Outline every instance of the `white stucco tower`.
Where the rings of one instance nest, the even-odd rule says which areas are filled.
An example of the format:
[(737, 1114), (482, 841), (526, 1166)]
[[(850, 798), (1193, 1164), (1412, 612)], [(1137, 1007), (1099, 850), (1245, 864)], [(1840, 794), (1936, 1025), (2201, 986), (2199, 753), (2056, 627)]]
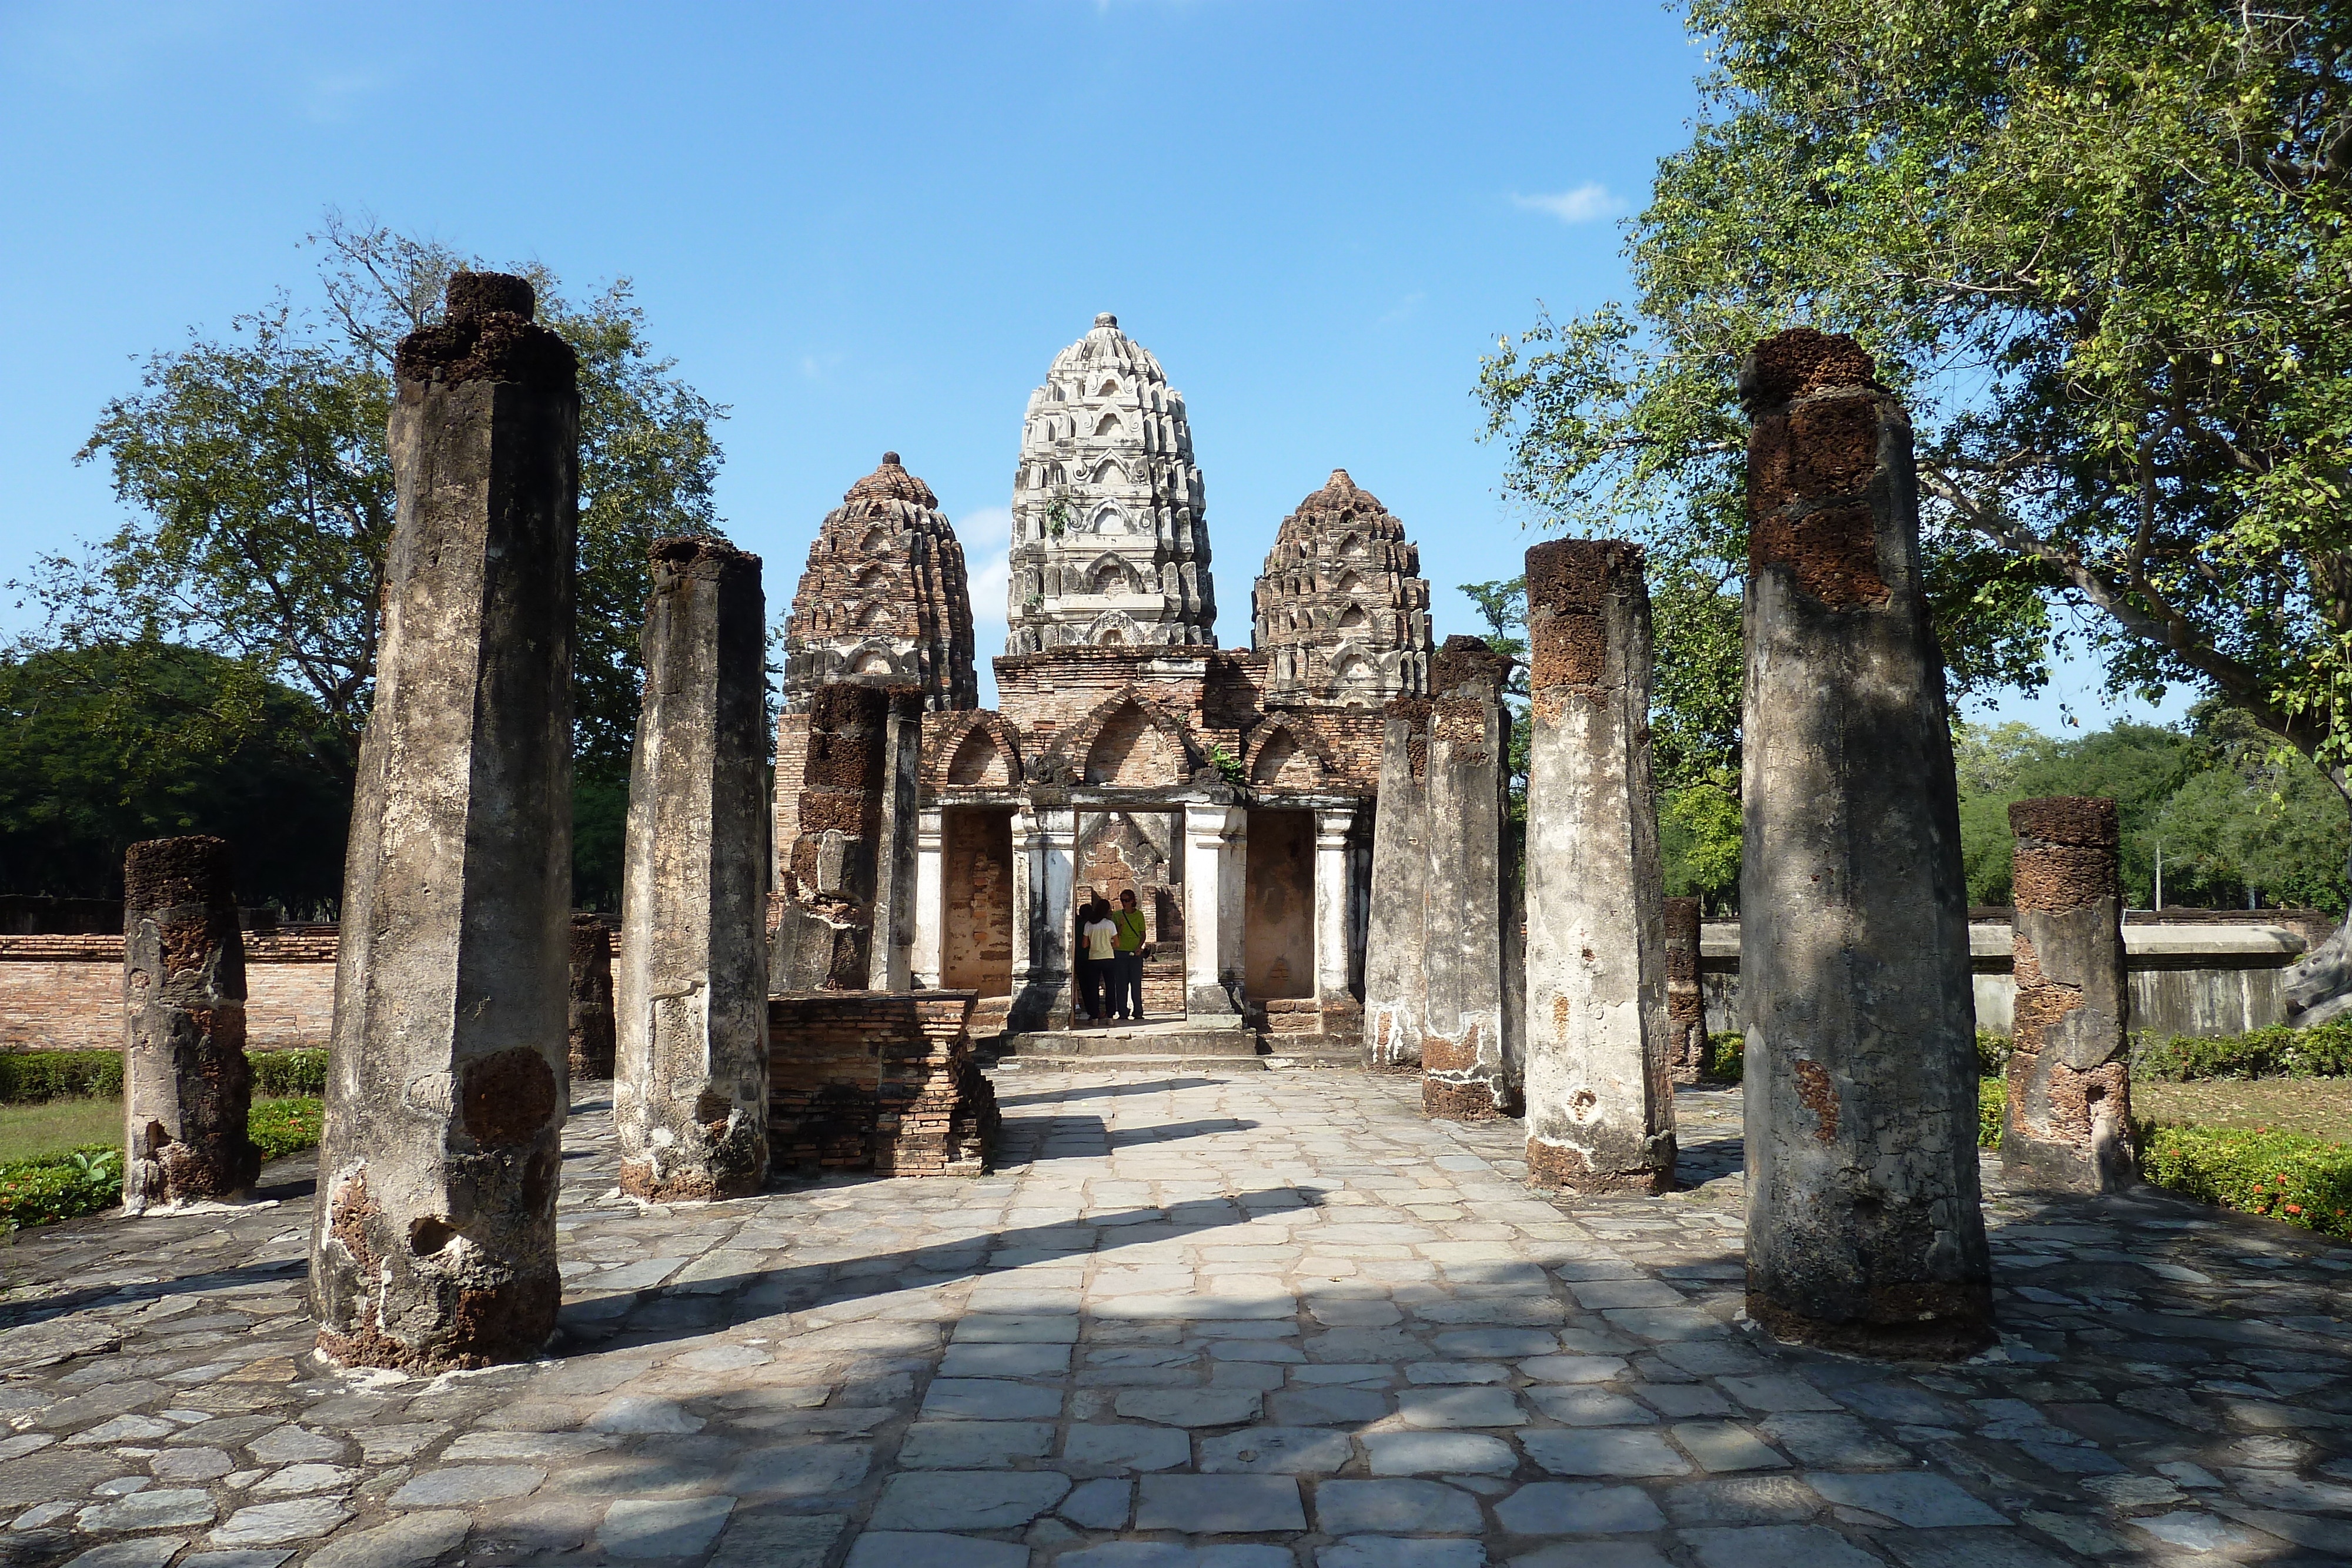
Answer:
[(1114, 315), (1101, 314), (1086, 336), (1055, 355), (1046, 381), (1029, 399), (1014, 492), (1006, 653), (1018, 655), (1073, 645), (1213, 646), (1214, 603), (1202, 476), (1194, 463), (1182, 395), (1171, 388), (1155, 356), (1120, 331)]

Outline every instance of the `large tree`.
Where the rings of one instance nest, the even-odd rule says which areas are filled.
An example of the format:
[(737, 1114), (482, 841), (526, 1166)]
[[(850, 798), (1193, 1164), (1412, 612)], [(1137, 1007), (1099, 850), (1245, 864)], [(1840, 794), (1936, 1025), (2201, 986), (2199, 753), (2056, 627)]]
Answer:
[[(375, 677), (378, 596), (394, 505), (384, 430), (392, 392), (392, 352), (402, 335), (436, 319), (448, 274), (478, 262), (446, 247), (331, 214), (317, 235), (322, 307), (299, 311), (286, 298), (146, 361), (141, 391), (109, 402), (79, 458), (104, 462), (133, 517), (80, 554), (47, 558), (37, 587), (49, 612), (44, 641), (69, 647), (114, 647), (160, 641), (203, 648), (234, 660), (253, 680), (279, 679), (313, 697), (327, 716), (314, 757), (348, 780)], [(575, 683), (576, 752), (584, 777), (623, 777), (636, 715), (648, 546), (665, 534), (717, 534), (711, 487), (720, 455), (711, 427), (725, 415), (647, 349), (643, 315), (624, 278), (582, 304), (568, 299), (553, 274), (533, 263), (517, 268), (538, 286), (541, 315), (579, 354), (582, 402), (579, 615)]]
[[(2345, 225), (2352, 136), (2352, 8), (2302, 0), (2255, 9), (2205, 0), (1689, 0), (1688, 22), (1713, 57), (1690, 145), (1661, 162), (1651, 204), (1628, 228), (1636, 305), (1538, 325), (1486, 361), (1479, 387), (1496, 433), (1512, 444), (1511, 485), (1541, 513), (1574, 527), (1643, 532), (1658, 570), (1734, 586), (1744, 567), (1743, 427), (1732, 389), (1737, 359), (1759, 338), (1798, 322), (1855, 334), (1916, 419), (1927, 580), (1956, 690), (2042, 680), (2048, 639), (2074, 637), (2102, 660), (2115, 689), (2153, 693), (2178, 682), (2221, 699), (2345, 784), (2352, 747), (2352, 551), (2345, 505), (2352, 462), (2352, 237)], [(1738, 668), (1717, 658), (1712, 678), (1728, 690)]]

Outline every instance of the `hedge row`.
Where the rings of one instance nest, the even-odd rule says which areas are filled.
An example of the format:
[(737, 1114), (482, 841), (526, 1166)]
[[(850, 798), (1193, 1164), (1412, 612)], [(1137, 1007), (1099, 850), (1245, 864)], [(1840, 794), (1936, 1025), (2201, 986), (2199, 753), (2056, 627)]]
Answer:
[(1979, 1116), (1978, 1143), (1980, 1147), (1998, 1148), (2001, 1141), (2006, 1105), (2006, 1078), (1985, 1075), (1979, 1080)]
[(2207, 1039), (2179, 1035), (2159, 1040), (2151, 1032), (2134, 1037), (2132, 1075), (2135, 1079), (2179, 1082), (2201, 1079), (2307, 1078), (2352, 1076), (2352, 1021), (2331, 1021), (2303, 1030), (2279, 1025), (2232, 1036)]
[(2161, 1125), (2139, 1124), (2141, 1176), (2148, 1182), (2198, 1200), (2338, 1237), (2352, 1238), (2352, 1146), (2281, 1131)]
[[(0, 1165), (0, 1233), (96, 1213), (120, 1203), (122, 1182), (121, 1151), (110, 1145), (94, 1145)], [(317, 1099), (287, 1099), (256, 1103), (248, 1116), (248, 1132), (267, 1161), (316, 1147), (321, 1134), (324, 1108)]]
[[(66, 1098), (121, 1098), (123, 1083), (122, 1054), (110, 1051), (41, 1051), (0, 1052), (0, 1103), (29, 1103)], [(250, 1054), (256, 1096), (278, 1097), (323, 1094), (329, 1052), (320, 1049), (256, 1051)]]

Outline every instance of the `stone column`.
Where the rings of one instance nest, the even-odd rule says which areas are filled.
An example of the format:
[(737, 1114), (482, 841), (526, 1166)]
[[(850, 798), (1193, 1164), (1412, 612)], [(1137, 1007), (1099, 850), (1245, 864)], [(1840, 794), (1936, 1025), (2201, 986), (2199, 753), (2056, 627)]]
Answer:
[(876, 901), (866, 988), (900, 993), (911, 989), (918, 875), (918, 798), (921, 739), (922, 695), (919, 687), (892, 685), (887, 723), (876, 879)]
[(594, 915), (574, 915), (570, 930), (569, 960), (569, 1061), (572, 1079), (610, 1080), (614, 1074), (616, 1041), (614, 1009), (614, 978), (610, 934), (604, 921)]
[(554, 1330), (561, 1296), (554, 1218), (566, 1095), (572, 650), (578, 424), (575, 360), (559, 336), (533, 323), (533, 291), (521, 278), (459, 272), (448, 283), (446, 318), (402, 340), (388, 435), (399, 504), (387, 557), (373, 706), (361, 752), (351, 826), (310, 1278), (320, 1353), (339, 1362), (425, 1369), (471, 1366), (538, 1355)]
[(946, 908), (944, 895), (944, 811), (937, 807), (919, 810), (917, 819), (916, 849), (915, 933), (911, 966), (914, 988), (935, 990), (942, 985), (944, 925)]
[(768, 1163), (768, 955), (762, 929), (765, 897), (765, 608), (761, 559), (714, 538), (659, 540), (651, 552), (652, 590), (642, 642), (646, 674), (633, 757), (625, 851), (621, 960), (616, 979), (617, 1049), (614, 1113), (623, 1192), (656, 1203), (748, 1196), (763, 1186)]
[(1667, 1034), (1666, 1057), (1673, 1082), (1695, 1085), (1701, 1081), (1706, 1060), (1706, 1035), (1699, 967), (1701, 953), (1701, 901), (1696, 897), (1672, 897), (1664, 899)]
[(1039, 790), (1013, 819), (1014, 954), (1009, 1029), (1015, 1032), (1068, 1028), (1073, 1011), (1071, 926), (1076, 861), (1076, 815), (1063, 791)]
[(231, 845), (217, 837), (193, 836), (138, 842), (127, 851), (124, 875), (124, 1103), (126, 1116), (124, 1213), (136, 1216), (158, 1206), (241, 1197), (257, 1177), (259, 1157), (247, 1134), (252, 1078), (246, 1052), (244, 959), (235, 897)]
[(2015, 802), (2008, 809), (2014, 835), (2014, 1040), (2001, 1150), (2005, 1179), (2014, 1188), (2108, 1193), (2127, 1186), (2136, 1176), (2129, 1107), (2128, 985), (2121, 925), (2116, 802), (2102, 798), (2049, 798)]
[(1188, 1016), (1198, 1018), (1236, 1018), (1241, 1014), (1244, 983), (1244, 869), (1246, 848), (1246, 810), (1227, 803), (1193, 804), (1185, 807), (1186, 856), (1186, 993)]
[(1364, 969), (1365, 1061), (1371, 1069), (1418, 1069), (1426, 1000), (1424, 951), (1425, 886), (1428, 860), (1426, 795), (1429, 731), (1433, 705), (1421, 697), (1398, 697), (1387, 705), (1375, 817)]
[(1531, 548), (1526, 559), (1531, 694), (1527, 857), (1527, 1159), (1533, 1182), (1575, 1192), (1661, 1192), (1674, 1186), (1675, 1116), (1667, 1054), (1665, 934), (1649, 744), (1652, 633), (1641, 547), (1612, 540), (1565, 540)]
[(777, 992), (868, 988), (877, 938), (875, 926), (878, 879), (892, 858), (884, 845), (885, 798), (888, 789), (891, 696), (886, 688), (854, 682), (821, 686), (810, 701), (803, 765), (793, 819), (797, 832), (785, 860), (785, 879), (771, 963)]
[(1433, 661), (1433, 704), (1426, 778), (1425, 968), (1426, 999), (1420, 1053), (1426, 1113), (1465, 1121), (1518, 1114), (1523, 1102), (1519, 1070), (1524, 997), (1518, 993), (1519, 912), (1512, 867), (1507, 859), (1507, 769), (1511, 718), (1501, 699), (1511, 662), (1475, 638), (1455, 636)]
[(1352, 1015), (1357, 1003), (1349, 988), (1349, 838), (1357, 813), (1348, 809), (1323, 809), (1316, 810), (1315, 917), (1316, 993), (1328, 1034), (1335, 1014), (1343, 1018)]
[(1943, 672), (1921, 586), (1910, 427), (1902, 405), (1873, 382), (1874, 363), (1851, 340), (1799, 329), (1761, 342), (1741, 370), (1741, 392), (1756, 420), (1749, 444), (1750, 569), (1745, 608), (1741, 1008), (1747, 1032), (1748, 1312), (1775, 1335), (1859, 1354), (1946, 1357), (1969, 1354), (1992, 1340), (1990, 1279), (1975, 1148), (1978, 1111), (1967, 906)]

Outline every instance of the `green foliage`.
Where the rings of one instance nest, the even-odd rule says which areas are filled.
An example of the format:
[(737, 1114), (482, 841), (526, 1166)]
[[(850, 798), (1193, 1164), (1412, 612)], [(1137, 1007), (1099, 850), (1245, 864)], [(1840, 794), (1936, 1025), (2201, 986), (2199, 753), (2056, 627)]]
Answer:
[[(2007, 1100), (2005, 1077), (1988, 1075), (1979, 1078), (1978, 1145), (1986, 1148), (1998, 1148), (2001, 1143)], [(1979, 1038), (1979, 1056), (1983, 1052), (1981, 1032)]]
[(1976, 1053), (1979, 1075), (1986, 1078), (1998, 1078), (2005, 1075), (2013, 1047), (2012, 1036), (1979, 1028), (1975, 1032)]
[(622, 893), (628, 789), (626, 778), (576, 777), (572, 795), (572, 903), (575, 908), (618, 913)]
[(2141, 1176), (2148, 1182), (2198, 1200), (2335, 1236), (2352, 1238), (2352, 1146), (2276, 1131), (2157, 1125), (2138, 1124)]
[(1242, 760), (1228, 748), (1221, 745), (1213, 745), (1210, 749), (1209, 759), (1226, 784), (1240, 787), (1247, 783), (1247, 769)]
[(1505, 686), (1505, 706), (1511, 713), (1507, 781), (1510, 821), (1522, 829), (1522, 843), (1513, 863), (1523, 865), (1527, 786), (1531, 733), (1528, 706), (1528, 644), (1525, 637), (1526, 580), (1524, 574), (1511, 579), (1456, 586), (1475, 602), (1488, 629), (1481, 634), (1490, 648), (1514, 661)]
[(249, 1113), (247, 1134), (266, 1162), (316, 1147), (323, 1134), (323, 1103), (317, 1098), (278, 1099), (255, 1104)]
[(1736, 907), (1742, 853), (1742, 814), (1734, 782), (1727, 781), (1662, 791), (1659, 802), (1660, 853), (1665, 890), (1670, 896), (1700, 896), (1707, 908)]
[[(2346, 18), (2322, 7), (2055, 0), (2019, 7), (1954, 0), (1686, 0), (1688, 26), (1710, 49), (1691, 142), (1660, 164), (1650, 207), (1630, 224), (1627, 250), (1638, 302), (1538, 325), (1484, 361), (1478, 391), (1494, 435), (1511, 445), (1510, 488), (1536, 512), (1578, 529), (1638, 532), (1661, 575), (1687, 568), (1730, 585), (1745, 569), (1744, 420), (1734, 400), (1736, 361), (1758, 339), (1800, 322), (1855, 334), (1912, 410), (1916, 437), (1926, 585), (1954, 694), (2042, 682), (2053, 625), (2077, 626), (2117, 691), (2185, 682), (2222, 698), (2324, 764), (2352, 748), (2352, 564), (2343, 497), (2352, 478), (2352, 241), (2338, 142), (2352, 98)], [(1690, 666), (1727, 699), (1738, 670), (1719, 658)], [(2080, 612), (2053, 623), (2053, 601)]]
[(120, 1151), (105, 1145), (89, 1145), (67, 1152), (0, 1165), (0, 1233), (98, 1212), (121, 1202), (123, 1176)]
[[(29, 1103), (65, 1098), (120, 1098), (123, 1091), (123, 1058), (119, 1051), (36, 1051), (0, 1052), (0, 1103)], [(257, 1096), (317, 1095), (324, 1092), (329, 1055), (325, 1049), (254, 1051), (248, 1056)]]
[(1708, 1081), (1726, 1083), (1738, 1083), (1744, 1080), (1744, 1033), (1738, 1031), (1717, 1031), (1707, 1035), (1706, 1058), (1701, 1075)]
[(298, 690), (254, 674), (249, 665), (198, 649), (148, 642), (43, 652), (0, 661), (0, 892), (119, 897), (124, 852), (132, 841), (192, 833), (213, 833), (236, 845), (236, 892), (241, 903), (305, 913), (331, 906), (340, 898), (349, 787), (318, 759), (334, 745), (320, 706)]
[[(2066, 740), (2042, 736), (2020, 723), (1989, 727), (1962, 723), (1954, 727), (1964, 862), (1971, 904), (2010, 904), (2013, 841), (2007, 809), (2013, 800), (2051, 796), (2102, 796), (2116, 800), (2121, 836), (2120, 877), (2126, 901), (2144, 907), (2152, 900), (2157, 821), (2170, 799), (2210, 761), (2211, 751), (2197, 736), (2130, 722)], [(2196, 889), (2177, 883), (2168, 852), (2167, 901), (2179, 902)]]
[[(231, 334), (150, 357), (139, 392), (109, 402), (80, 457), (107, 463), (118, 495), (138, 515), (81, 557), (47, 557), (35, 588), (48, 612), (47, 640), (73, 649), (170, 642), (207, 649), (243, 666), (251, 683), (276, 679), (309, 694), (322, 714), (313, 760), (348, 787), (374, 682), (379, 597), (394, 495), (385, 440), (393, 350), (403, 334), (437, 318), (446, 276), (473, 261), (444, 247), (331, 214), (320, 235), (324, 314), (297, 313), (286, 299), (233, 321)], [(646, 346), (643, 315), (624, 279), (583, 304), (567, 300), (554, 275), (536, 266), (520, 268), (538, 287), (541, 320), (565, 338), (580, 357), (581, 461), (574, 696), (576, 756), (583, 777), (624, 780), (637, 713), (648, 549), (662, 536), (718, 533), (710, 489), (720, 455), (711, 430), (726, 411), (698, 395)], [(144, 739), (125, 723), (111, 737), (125, 748)]]
[(2206, 1079), (2307, 1078), (2352, 1076), (2352, 1019), (2338, 1019), (2303, 1029), (2279, 1025), (2232, 1036), (2209, 1039), (2179, 1035), (2158, 1040), (2151, 1032), (2134, 1036), (2131, 1071), (2134, 1079), (2175, 1082)]

